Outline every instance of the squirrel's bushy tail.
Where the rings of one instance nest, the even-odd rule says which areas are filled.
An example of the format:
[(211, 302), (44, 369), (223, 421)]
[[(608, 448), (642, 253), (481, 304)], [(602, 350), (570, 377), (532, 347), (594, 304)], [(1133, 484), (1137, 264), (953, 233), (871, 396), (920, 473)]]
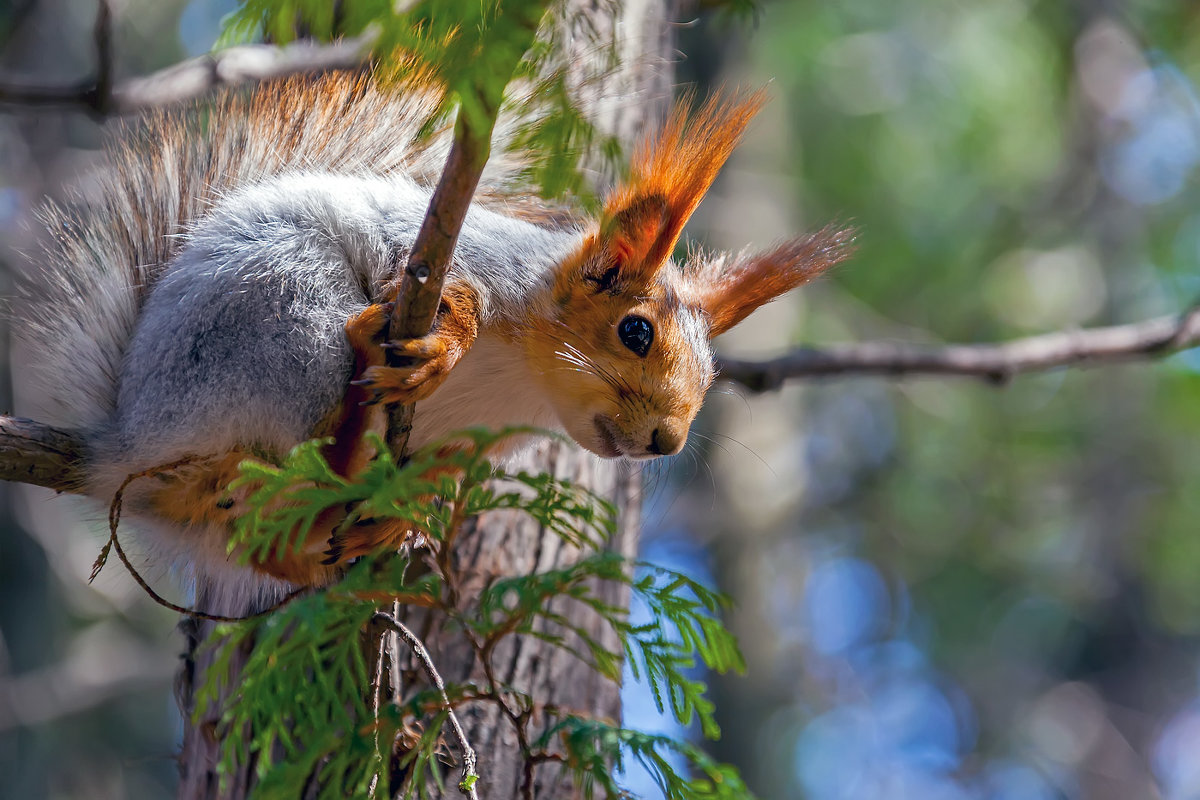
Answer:
[[(399, 80), (384, 91), (367, 72), (295, 77), (261, 85), (251, 90), (234, 90), (186, 108), (151, 114), (146, 119), (122, 125), (109, 142), (107, 165), (68, 204), (48, 204), (39, 214), (48, 231), (45, 244), (18, 290), (17, 332), (27, 342), (40, 401), (39, 419), (91, 430), (109, 419), (115, 405), (119, 366), (145, 296), (195, 220), (221, 196), (266, 177), (296, 171), (383, 175), (402, 173), (421, 183), (434, 183), (449, 149), (447, 129), (422, 137), (422, 129), (439, 102), (440, 90), (420, 73)], [(497, 188), (514, 178), (518, 165), (495, 158), (483, 183)]]

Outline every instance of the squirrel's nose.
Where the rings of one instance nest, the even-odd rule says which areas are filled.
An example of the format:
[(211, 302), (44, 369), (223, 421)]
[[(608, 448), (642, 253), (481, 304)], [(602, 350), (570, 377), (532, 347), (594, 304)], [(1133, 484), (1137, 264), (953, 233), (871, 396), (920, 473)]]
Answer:
[(681, 431), (671, 426), (664, 425), (657, 428), (653, 431), (650, 443), (647, 449), (652, 454), (661, 456), (674, 454), (680, 451), (686, 439), (686, 431)]

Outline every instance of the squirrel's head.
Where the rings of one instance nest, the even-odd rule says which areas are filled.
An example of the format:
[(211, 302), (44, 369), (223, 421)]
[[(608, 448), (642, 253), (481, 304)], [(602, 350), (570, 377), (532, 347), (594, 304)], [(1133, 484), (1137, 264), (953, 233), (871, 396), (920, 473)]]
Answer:
[(850, 232), (831, 228), (787, 242), (763, 253), (711, 258), (695, 256), (682, 266), (670, 259), (683, 228), (764, 99), (762, 92), (726, 101), (711, 99), (689, 118), (686, 102), (675, 109), (662, 130), (635, 151), (629, 180), (607, 196), (599, 225), (558, 268), (552, 294), (553, 308), (534, 316), (525, 347), (566, 431), (585, 448), (604, 457), (646, 458), (679, 452), (714, 376), (710, 340), (732, 327), (761, 305), (814, 277), (846, 256)]

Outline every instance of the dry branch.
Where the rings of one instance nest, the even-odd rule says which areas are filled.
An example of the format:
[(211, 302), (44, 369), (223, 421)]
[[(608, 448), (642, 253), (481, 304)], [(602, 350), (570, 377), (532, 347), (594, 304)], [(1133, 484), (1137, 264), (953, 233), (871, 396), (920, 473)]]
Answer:
[[(491, 140), (502, 98), (481, 87), (476, 87), (475, 101), (478, 113), (470, 115), (465, 103), (460, 102), (452, 144), (447, 160), (403, 270), (388, 333), (390, 340), (412, 339), (426, 335), (432, 329), (440, 302), (443, 286), (451, 266), (455, 246), (480, 179), (491, 152)], [(387, 440), (393, 452), (403, 456), (406, 452), (414, 414), (413, 405), (402, 405), (389, 408)], [(532, 29), (528, 45), (515, 48), (511, 59), (502, 66), (510, 79), (527, 47), (532, 44)], [(390, 366), (400, 366), (399, 358), (393, 350), (388, 352)]]
[(462, 793), (473, 800), (478, 800), (478, 795), (475, 785), (479, 778), (477, 770), (477, 754), (471, 746), (446, 692), (445, 684), (424, 644), (416, 634), (394, 616), (378, 611), (372, 618), (373, 624), (393, 633), (403, 640), (417, 658), (430, 682), (439, 693), (441, 702), (462, 754), (462, 777), (458, 786)]
[[(1071, 366), (1090, 366), (1158, 358), (1200, 345), (1200, 305), (1184, 314), (1122, 325), (1047, 334), (994, 344), (931, 346), (886, 342), (873, 342), (798, 349), (778, 358), (765, 361), (721, 360), (721, 376), (755, 391), (773, 390), (789, 380), (821, 377), (878, 375), (896, 377), (944, 375), (981, 378), (1000, 384), (1017, 375)], [(75, 433), (18, 417), (0, 416), (0, 479), (40, 485), (61, 492), (79, 492), (81, 481), (80, 466), (84, 450), (83, 440)], [(418, 285), (432, 297), (436, 307), (437, 297), (429, 280)]]
[(356, 68), (364, 63), (370, 51), (369, 41), (360, 38), (327, 45), (298, 42), (286, 46), (254, 45), (237, 46), (182, 62), (149, 75), (113, 85), (105, 68), (108, 39), (97, 35), (97, 50), (101, 55), (97, 78), (70, 85), (45, 85), (8, 78), (0, 79), (0, 104), (28, 106), (75, 106), (100, 114), (129, 114), (181, 103), (197, 98), (219, 87), (279, 78), (294, 74)]
[(60, 492), (79, 492), (83, 478), (81, 470), (85, 443), (78, 434), (23, 418), (0, 415), (0, 479), (42, 486)]
[(1072, 366), (1089, 366), (1155, 358), (1200, 345), (1200, 305), (1185, 313), (1124, 325), (1051, 333), (994, 344), (930, 346), (888, 342), (869, 342), (814, 348), (799, 348), (777, 358), (764, 361), (720, 360), (720, 376), (757, 392), (778, 388), (787, 380), (818, 377), (878, 375), (896, 377), (941, 375), (983, 378), (1000, 385), (1016, 375)]

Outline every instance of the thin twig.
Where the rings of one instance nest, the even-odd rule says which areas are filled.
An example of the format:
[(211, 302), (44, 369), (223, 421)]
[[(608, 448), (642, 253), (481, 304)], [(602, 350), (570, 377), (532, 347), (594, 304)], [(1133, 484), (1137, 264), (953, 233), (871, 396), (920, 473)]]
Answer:
[[(388, 702), (395, 704), (402, 695), (403, 688), (399, 662), (398, 635), (395, 631), (385, 628), (378, 631), (377, 646), (378, 653), (374, 652), (374, 648), (367, 650), (377, 659), (371, 689), (372, 713), (377, 720), (382, 710), (386, 692)], [(387, 764), (380, 734), (381, 730), (377, 729), (375, 735), (375, 743), (377, 756), (381, 764)], [(399, 619), (402, 606), (399, 601), (392, 601), (392, 618)], [(378, 773), (371, 778), (371, 791), (373, 792), (383, 773)], [(398, 584), (403, 585), (410, 561), (404, 565)], [(367, 630), (372, 633), (377, 630), (377, 626), (369, 626)], [(390, 755), (392, 749), (390, 743), (386, 754)]]
[[(425, 336), (432, 329), (457, 240), (484, 168), (490, 156), (491, 139), (500, 109), (503, 91), (490, 86), (479, 85), (472, 88), (458, 87), (459, 105), (450, 152), (403, 270), (397, 270), (399, 286), (388, 330), (389, 340), (401, 340)], [(393, 453), (400, 459), (406, 455), (414, 412), (412, 404), (389, 407), (387, 441)], [(538, 26), (535, 22), (526, 29), (527, 42), (504, 41), (508, 57), (497, 62), (496, 69), (504, 79), (499, 85), (504, 88), (512, 78), (527, 49), (533, 45)], [(390, 366), (401, 366), (399, 354), (389, 349), (387, 358)]]
[[(390, 687), (393, 699), (403, 696), (403, 678), (400, 665), (399, 650), (399, 637), (394, 633), (387, 638), (386, 645), (388, 656)], [(398, 601), (394, 601), (392, 605), (392, 616), (398, 620), (401, 614), (402, 604)]]
[(296, 589), (268, 608), (246, 616), (228, 616), (200, 611), (176, 604), (164, 598), (153, 589), (128, 558), (119, 539), (118, 531), (123, 505), (124, 493), (130, 484), (139, 479), (162, 474), (194, 462), (196, 456), (187, 456), (176, 461), (153, 467), (127, 476), (115, 493), (109, 509), (109, 537), (93, 565), (89, 583), (97, 577), (105, 564), (110, 551), (115, 551), (120, 561), (134, 580), (153, 601), (162, 606), (191, 618), (217, 622), (239, 622), (262, 617), (273, 613), (304, 593), (305, 589)]
[(993, 344), (930, 346), (885, 342), (868, 342), (816, 348), (800, 348), (767, 362), (720, 359), (720, 377), (742, 384), (754, 392), (778, 388), (787, 380), (799, 378), (874, 375), (901, 377), (927, 375), (979, 377), (1001, 385), (1016, 375), (1070, 366), (1088, 366), (1162, 357), (1200, 344), (1200, 304), (1183, 314), (1124, 325), (1052, 333)]
[(406, 626), (393, 616), (382, 612), (376, 612), (371, 621), (390, 630), (404, 640), (421, 663), (428, 678), (440, 694), (443, 706), (463, 755), (463, 774), (459, 784), (460, 791), (473, 800), (478, 800), (476, 786), (479, 776), (477, 770), (477, 756), (470, 744), (453, 708), (445, 689), (445, 684), (421, 640)]
[[(373, 718), (378, 719), (383, 706), (384, 684), (387, 658), (390, 650), (389, 645), (395, 641), (396, 635), (388, 630), (377, 630), (369, 626), (365, 635), (368, 640), (374, 639), (374, 645), (369, 640), (364, 648), (376, 658), (369, 690)], [(377, 727), (374, 732), (374, 743), (377, 761), (383, 764), (389, 763), (385, 754), (381, 728)], [(367, 794), (372, 797), (384, 772), (380, 771), (372, 776)], [(387, 757), (392, 753), (392, 743), (388, 742)], [(393, 684), (392, 689), (396, 688)]]

